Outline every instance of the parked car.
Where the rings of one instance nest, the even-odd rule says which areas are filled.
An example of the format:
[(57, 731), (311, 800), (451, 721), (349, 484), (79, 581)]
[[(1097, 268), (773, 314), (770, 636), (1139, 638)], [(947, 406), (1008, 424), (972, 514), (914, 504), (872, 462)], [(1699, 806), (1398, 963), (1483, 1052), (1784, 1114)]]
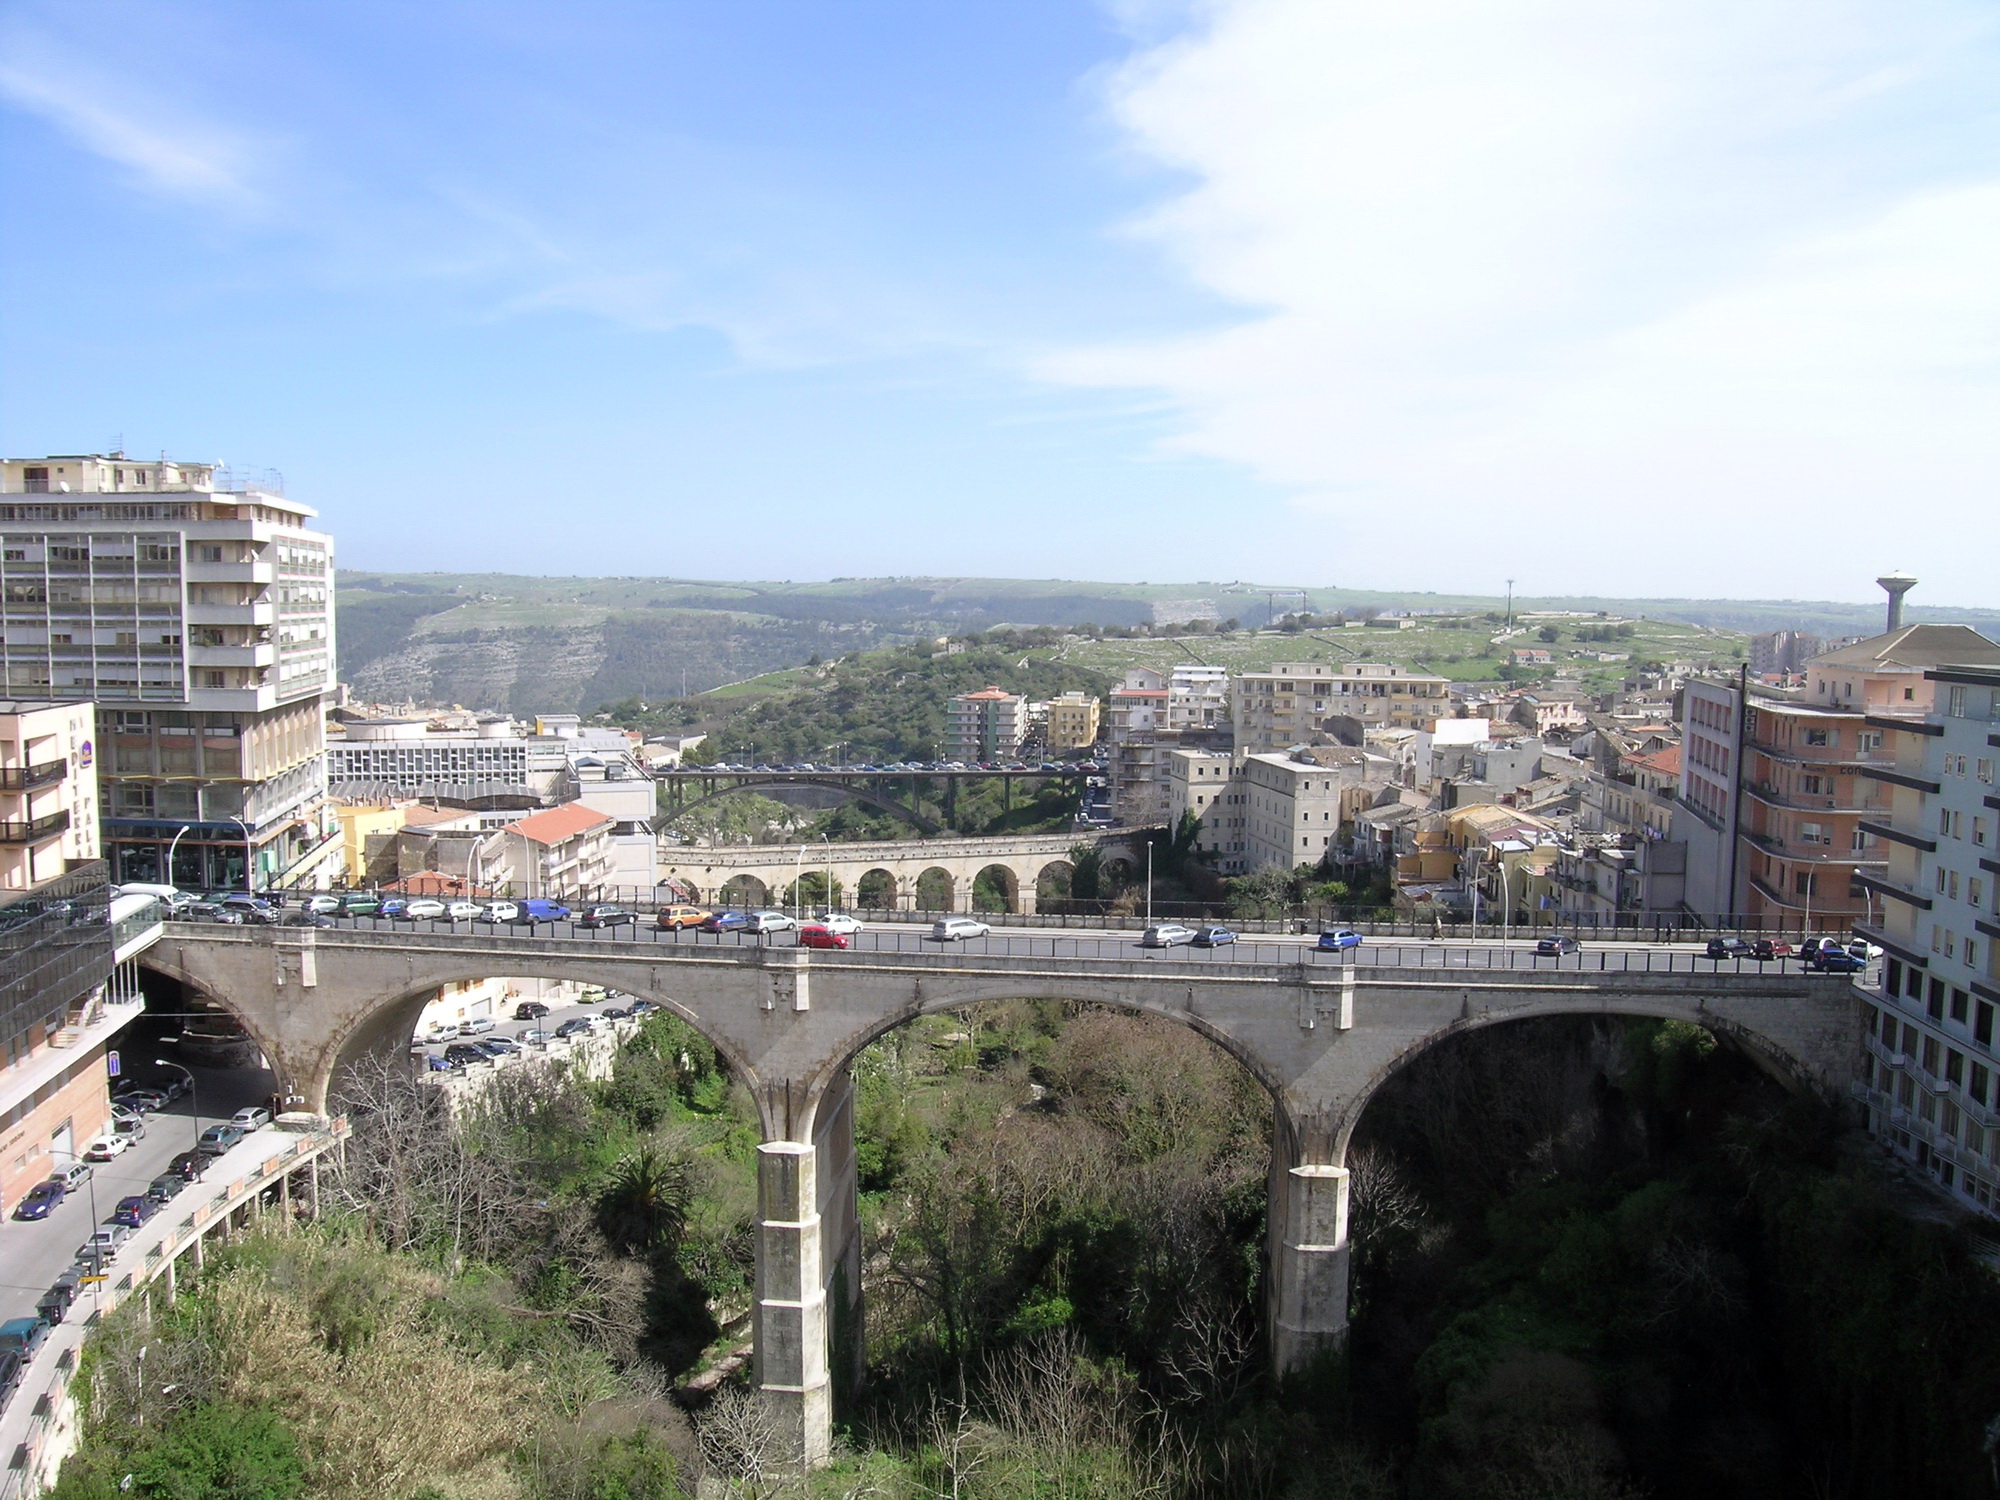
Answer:
[(1194, 936), (1194, 930), (1181, 924), (1165, 923), (1151, 926), (1145, 929), (1140, 940), (1142, 946), (1150, 948), (1165, 948), (1190, 943)]
[(157, 1211), (157, 1205), (149, 1195), (130, 1195), (120, 1199), (114, 1208), (113, 1221), (134, 1229), (144, 1224)]
[(473, 1044), (496, 1059), (514, 1054), (520, 1050), (518, 1045), (512, 1038), (496, 1036), (483, 1039)]
[(146, 1128), (143, 1116), (135, 1113), (122, 1118), (114, 1116), (112, 1130), (113, 1134), (124, 1139), (130, 1144), (145, 1139)]
[(160, 1205), (164, 1205), (184, 1190), (187, 1184), (183, 1178), (171, 1172), (154, 1178), (148, 1187), (147, 1195)]
[(1342, 951), (1358, 948), (1364, 939), (1359, 934), (1347, 929), (1334, 929), (1320, 932), (1316, 944), (1316, 949), (1324, 951)]
[(1849, 953), (1866, 961), (1878, 960), (1884, 956), (1884, 950), (1879, 946), (1857, 936), (1850, 939), (1845, 946)]
[(307, 928), (330, 928), (335, 925), (331, 917), (327, 915), (300, 909), (286, 914), (282, 917), (280, 925)]
[(1196, 929), (1190, 941), (1191, 946), (1211, 948), (1232, 944), (1238, 940), (1238, 933), (1224, 926), (1208, 925)]
[(347, 916), (375, 915), (379, 913), (382, 904), (379, 898), (370, 893), (350, 893), (342, 898), (340, 913)]
[(13, 1213), (15, 1219), (23, 1221), (37, 1221), (47, 1218), (54, 1208), (62, 1202), (67, 1194), (67, 1188), (61, 1178), (51, 1178), (30, 1188), (17, 1203)]
[(474, 920), (482, 916), (483, 908), (479, 903), (468, 900), (460, 900), (447, 903), (445, 914), (446, 918), (451, 921)]
[(390, 919), (402, 919), (408, 915), (409, 902), (405, 898), (391, 897), (380, 902), (376, 912), (379, 917)]
[(742, 930), (758, 934), (765, 934), (793, 930), (800, 924), (788, 913), (772, 910), (761, 910), (748, 913)]
[(316, 915), (329, 916), (341, 913), (345, 909), (343, 897), (337, 895), (323, 894), (309, 898), (304, 904), (302, 910)]
[(1582, 945), (1572, 936), (1558, 935), (1540, 939), (1536, 945), (1535, 952), (1537, 956), (1548, 956), (1559, 957), (1580, 952)]
[(465, 1037), (475, 1037), (495, 1029), (497, 1024), (491, 1016), (478, 1016), (462, 1021), (457, 1028), (457, 1035)]
[(1793, 946), (1787, 941), (1781, 939), (1759, 938), (1753, 942), (1750, 957), (1759, 962), (1765, 962), (1781, 959), (1792, 955), (1794, 951)]
[(453, 1044), (445, 1048), (443, 1055), (445, 1061), (456, 1068), (492, 1061), (491, 1056), (474, 1044), (462, 1042)]
[(530, 925), (543, 922), (553, 923), (570, 920), (571, 910), (560, 902), (541, 898), (529, 898), (517, 903), (514, 921)]
[(551, 1039), (550, 1032), (537, 1028), (529, 1028), (515, 1034), (515, 1041), (522, 1046), (545, 1046)]
[(404, 915), (411, 920), (436, 920), (446, 917), (448, 910), (446, 903), (429, 897), (410, 901), (405, 909)]
[(990, 936), (991, 930), (989, 925), (967, 917), (947, 917), (934, 922), (930, 937), (938, 941), (959, 941)]
[(114, 1132), (94, 1138), (82, 1153), (85, 1160), (92, 1162), (108, 1162), (129, 1149), (133, 1143), (132, 1138)]
[(587, 1035), (594, 1030), (595, 1022), (594, 1018), (587, 1016), (577, 1016), (563, 1022), (555, 1029), (554, 1038), (565, 1039), (580, 1035)]
[(198, 1139), (198, 1150), (209, 1157), (223, 1155), (246, 1138), (247, 1132), (233, 1124), (224, 1123), (209, 1127), (203, 1131)]
[(861, 921), (849, 914), (837, 912), (829, 912), (815, 919), (818, 924), (830, 932), (849, 937), (864, 930), (864, 925)]
[(45, 1340), (50, 1330), (49, 1322), (40, 1316), (26, 1316), (10, 1319), (0, 1324), (0, 1354), (15, 1354), (24, 1362), (30, 1360)]
[(715, 933), (744, 930), (749, 924), (749, 913), (732, 909), (713, 912), (699, 924), (702, 931)]
[(518, 1021), (539, 1019), (547, 1016), (551, 1010), (545, 1003), (530, 1000), (519, 1002), (513, 1011), (513, 1019)]
[(113, 1107), (114, 1111), (121, 1104), (141, 1114), (145, 1114), (164, 1107), (170, 1100), (165, 1090), (146, 1087), (134, 1087), (118, 1095)]
[(623, 925), (635, 925), (638, 919), (637, 914), (626, 908), (613, 905), (591, 905), (585, 907), (577, 918), (577, 927), (590, 929), (611, 928)]
[(642, 1017), (655, 1011), (660, 1008), (656, 1003), (643, 998), (634, 999), (630, 1008), (630, 1014), (635, 1017)]
[(714, 914), (705, 909), (687, 905), (673, 905), (660, 908), (656, 916), (655, 924), (658, 929), (675, 931), (703, 926)]
[(107, 1258), (115, 1253), (131, 1236), (131, 1229), (123, 1224), (108, 1223), (98, 1227), (87, 1241), (79, 1247), (75, 1259), (80, 1262), (95, 1258)]
[(820, 949), (846, 949), (849, 945), (847, 936), (819, 923), (805, 923), (797, 928), (797, 941), (801, 947)]
[(228, 1123), (248, 1134), (271, 1123), (273, 1116), (270, 1109), (260, 1106), (247, 1106), (235, 1112)]
[(1739, 959), (1751, 957), (1753, 950), (1750, 943), (1739, 937), (1715, 937), (1708, 940), (1705, 949), (1705, 956), (1712, 960)]
[(516, 903), (507, 901), (494, 901), (486, 904), (482, 909), (482, 914), (479, 920), (494, 924), (511, 923), (520, 920), (520, 909)]
[(58, 1168), (51, 1175), (51, 1180), (61, 1181), (69, 1192), (75, 1192), (90, 1180), (93, 1175), (93, 1167), (85, 1161), (78, 1160), (69, 1162)]
[(1806, 960), (1806, 968), (1816, 971), (1834, 973), (1853, 973), (1865, 970), (1868, 960), (1844, 949), (1824, 945)]
[(166, 1170), (168, 1174), (178, 1176), (185, 1182), (197, 1181), (206, 1169), (208, 1158), (206, 1153), (198, 1149), (179, 1153), (171, 1159)]

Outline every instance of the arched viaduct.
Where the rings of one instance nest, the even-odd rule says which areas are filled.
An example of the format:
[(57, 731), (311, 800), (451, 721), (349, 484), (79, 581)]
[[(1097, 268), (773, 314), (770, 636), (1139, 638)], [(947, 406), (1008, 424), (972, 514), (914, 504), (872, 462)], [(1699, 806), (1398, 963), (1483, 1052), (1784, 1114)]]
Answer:
[(1212, 962), (1139, 950), (1115, 958), (1027, 957), (962, 951), (816, 951), (787, 946), (679, 946), (646, 941), (172, 924), (142, 960), (230, 1008), (244, 1021), (299, 1106), (319, 1111), (344, 1059), (405, 1045), (424, 998), (443, 983), (501, 975), (568, 979), (612, 987), (668, 1007), (710, 1038), (752, 1090), (761, 1115), (755, 1333), (758, 1381), (804, 1460), (824, 1457), (832, 1432), (831, 1294), (856, 1298), (861, 1284), (848, 1063), (873, 1038), (924, 1013), (1000, 998), (1050, 998), (1141, 1009), (1191, 1026), (1226, 1048), (1272, 1090), (1278, 1123), (1269, 1201), (1269, 1321), (1273, 1360), (1290, 1370), (1344, 1337), (1347, 1314), (1347, 1144), (1368, 1098), (1408, 1058), (1450, 1036), (1510, 1020), (1564, 1014), (1670, 1018), (1715, 1030), (1794, 1087), (1843, 1090), (1860, 1048), (1859, 1008), (1847, 980), (1804, 974), (1378, 968), (1333, 960)]
[[(1000, 871), (1009, 911), (1035, 913), (1040, 877), (1054, 867), (1070, 870), (1073, 850), (1080, 842), (1096, 849), (1105, 862), (1123, 861), (1135, 870), (1143, 865), (1149, 829), (1134, 829), (1106, 835), (1032, 835), (836, 844), (709, 846), (662, 845), (659, 857), (661, 876), (690, 884), (704, 901), (724, 903), (730, 882), (756, 882), (739, 904), (774, 904), (800, 875), (831, 871), (847, 908), (858, 908), (864, 894), (877, 905), (896, 910), (931, 909), (971, 912), (976, 877), (990, 868)], [(929, 874), (931, 890), (948, 891), (949, 901), (939, 908), (919, 907), (918, 887)], [(878, 897), (886, 885), (887, 900)]]

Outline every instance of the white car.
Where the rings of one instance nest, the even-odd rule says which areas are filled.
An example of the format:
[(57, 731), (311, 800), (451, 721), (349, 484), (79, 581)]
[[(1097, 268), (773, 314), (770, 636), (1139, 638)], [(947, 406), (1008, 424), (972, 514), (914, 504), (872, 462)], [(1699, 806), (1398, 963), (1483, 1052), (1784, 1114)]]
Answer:
[(863, 931), (863, 923), (851, 915), (835, 912), (830, 912), (814, 920), (828, 931), (844, 936), (850, 936)]
[(454, 921), (479, 919), (485, 909), (477, 902), (461, 900), (449, 903), (445, 912), (448, 919)]
[(1150, 948), (1169, 948), (1173, 946), (1191, 943), (1195, 934), (1193, 930), (1181, 924), (1166, 923), (1147, 927), (1142, 936), (1140, 945)]
[(990, 936), (991, 926), (966, 917), (949, 917), (937, 921), (932, 928), (931, 937), (939, 941), (953, 941)]
[(82, 1153), (84, 1160), (92, 1162), (108, 1162), (130, 1149), (133, 1143), (129, 1137), (115, 1134), (106, 1134), (93, 1139)]
[(344, 909), (344, 903), (341, 897), (332, 895), (320, 895), (310, 898), (303, 906), (307, 912), (317, 915), (339, 915)]
[(490, 1016), (479, 1016), (462, 1021), (457, 1030), (458, 1035), (467, 1037), (480, 1035), (495, 1029), (497, 1022)]
[(436, 899), (424, 898), (409, 902), (403, 915), (413, 920), (434, 920), (446, 916), (448, 909), (445, 903)]
[(1846, 951), (1865, 962), (1870, 962), (1881, 959), (1884, 955), (1884, 950), (1879, 946), (1857, 936), (1852, 938), (1846, 945)]
[(480, 920), (495, 924), (515, 922), (519, 920), (520, 912), (518, 905), (512, 902), (497, 901), (486, 904), (482, 909)]
[(237, 1128), (247, 1132), (256, 1130), (271, 1123), (272, 1115), (269, 1109), (259, 1106), (253, 1106), (238, 1109), (228, 1122)]

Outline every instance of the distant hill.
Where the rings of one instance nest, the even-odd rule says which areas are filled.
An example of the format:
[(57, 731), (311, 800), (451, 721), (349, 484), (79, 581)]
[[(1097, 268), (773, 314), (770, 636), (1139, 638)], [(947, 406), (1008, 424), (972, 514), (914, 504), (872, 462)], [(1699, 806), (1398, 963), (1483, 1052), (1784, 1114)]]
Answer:
[[(810, 582), (735, 582), (633, 577), (555, 578), (492, 574), (395, 574), (343, 570), (338, 579), (338, 643), (342, 676), (364, 700), (451, 703), (500, 710), (580, 710), (625, 698), (678, 696), (907, 639), (988, 629), (996, 625), (1156, 627), (1163, 635), (1188, 618), (1233, 618), (1251, 629), (1299, 609), (1326, 616), (1343, 610), (1490, 611), (1503, 607), (1498, 597), (1269, 586), (1242, 581), (1117, 584), (1078, 581), (908, 577)], [(1861, 634), (1879, 628), (1881, 607), (1808, 601), (1650, 600), (1572, 597), (1514, 600), (1515, 610), (1588, 610), (1744, 632), (1791, 628), (1827, 635)], [(1914, 608), (1912, 620), (1954, 620), (2000, 631), (2000, 610)]]

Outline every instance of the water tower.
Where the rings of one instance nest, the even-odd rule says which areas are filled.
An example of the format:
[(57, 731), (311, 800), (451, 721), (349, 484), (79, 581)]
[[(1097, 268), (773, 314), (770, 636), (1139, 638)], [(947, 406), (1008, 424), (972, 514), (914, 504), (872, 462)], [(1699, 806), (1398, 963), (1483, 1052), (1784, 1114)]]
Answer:
[(1903, 622), (1903, 596), (1918, 583), (1918, 579), (1898, 570), (1875, 580), (1888, 595), (1885, 631), (1892, 632), (1900, 628)]

